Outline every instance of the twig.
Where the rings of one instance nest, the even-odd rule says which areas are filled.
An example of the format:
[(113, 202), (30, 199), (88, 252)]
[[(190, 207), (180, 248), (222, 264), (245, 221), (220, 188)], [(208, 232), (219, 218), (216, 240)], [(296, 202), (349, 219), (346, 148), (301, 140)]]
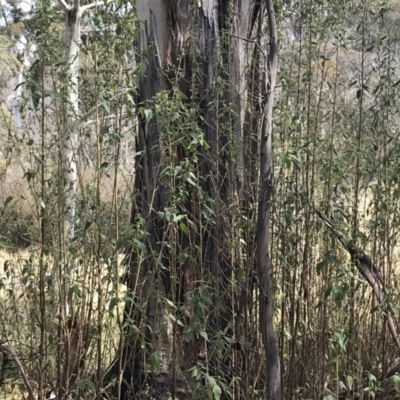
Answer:
[(98, 109), (100, 105), (96, 105), (80, 117), (75, 120), (72, 127), (74, 129), (80, 129), (83, 123)]
[(232, 34), (231, 35), (231, 36), (242, 40), (256, 45), (265, 58), (267, 57), (265, 53), (262, 48), (258, 42), (252, 39), (250, 39), (240, 36)]

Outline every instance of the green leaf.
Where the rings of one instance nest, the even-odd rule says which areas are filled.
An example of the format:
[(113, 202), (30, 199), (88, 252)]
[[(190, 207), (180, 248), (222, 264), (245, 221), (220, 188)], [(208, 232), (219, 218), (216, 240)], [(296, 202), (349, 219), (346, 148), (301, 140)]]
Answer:
[(160, 371), (160, 359), (157, 353), (152, 353), (151, 356), (151, 364), (152, 368), (157, 375)]
[(388, 310), (392, 315), (396, 316), (396, 313), (391, 302), (388, 302)]
[(75, 295), (79, 300), (81, 297), (81, 290), (77, 285), (73, 285), (70, 289), (69, 292), (69, 296)]
[(162, 340), (163, 340), (167, 339), (168, 335), (168, 331), (166, 322), (165, 322), (161, 324), (159, 329), (160, 331), (160, 336)]
[(93, 381), (92, 383), (92, 379), (91, 381), (90, 379), (86, 381), (86, 384), (88, 388), (94, 391), (95, 389), (96, 391), (96, 387), (95, 385)]
[(368, 237), (362, 232), (358, 232), (357, 235), (357, 240), (360, 244), (365, 245), (367, 243), (368, 239)]
[(146, 120), (148, 121), (153, 117), (153, 113), (151, 109), (144, 109), (143, 112)]
[(117, 306), (120, 300), (118, 297), (115, 297), (110, 300), (109, 308), (109, 312), (112, 312), (115, 307)]
[(207, 332), (203, 331), (199, 331), (199, 335), (205, 339), (207, 341), (209, 341)]
[(215, 400), (220, 400), (220, 399), (222, 392), (221, 387), (218, 385), (216, 383), (213, 387), (213, 392)]
[(146, 247), (143, 242), (139, 241), (138, 239), (134, 239), (133, 241), (134, 243), (137, 247), (139, 249), (144, 253), (146, 253), (147, 252)]
[(194, 186), (197, 186), (197, 183), (193, 181), (193, 179), (189, 177), (186, 178), (188, 179), (186, 179), (188, 183), (189, 183)]
[(324, 294), (323, 299), (320, 300), (316, 306), (316, 308), (319, 308), (325, 301), (329, 296), (331, 294), (332, 290), (332, 285), (328, 285), (330, 286), (325, 290)]
[(400, 376), (397, 374), (396, 374), (391, 378), (395, 389), (397, 393), (400, 393)]
[(328, 266), (329, 265), (333, 265), (337, 267), (338, 267), (342, 264), (341, 263), (338, 257), (335, 256), (335, 255), (328, 252), (326, 253), (325, 253), (322, 260), (321, 261), (317, 263), (316, 268), (318, 276), (319, 275), (324, 267)]
[(38, 164), (43, 165), (45, 165), (42, 159), (38, 157), (35, 155), (34, 156), (35, 160)]
[(102, 126), (100, 129), (100, 134), (103, 135), (104, 135), (109, 133), (109, 126)]
[(183, 218), (186, 216), (181, 214), (182, 215), (179, 215), (173, 214), (172, 218), (172, 222), (178, 223), (176, 222), (178, 222)]
[(338, 332), (335, 332), (334, 335), (333, 339), (332, 337), (332, 342), (336, 344), (344, 351), (346, 351), (345, 340), (344, 335)]
[(173, 308), (176, 308), (175, 304), (170, 300), (169, 299), (165, 299), (165, 301), (167, 304), (169, 306)]
[(103, 162), (100, 166), (100, 171), (102, 171), (108, 168), (109, 164), (108, 162)]
[(193, 332), (190, 326), (186, 326), (183, 331), (183, 334), (185, 338), (186, 342), (190, 343), (189, 342), (193, 339)]
[(220, 399), (222, 392), (221, 388), (216, 382), (215, 378), (209, 375), (206, 375), (207, 380), (212, 389), (214, 397), (215, 400), (220, 400)]
[(353, 388), (354, 378), (350, 375), (349, 374), (346, 378), (347, 384), (347, 388), (351, 390)]
[(102, 104), (104, 108), (109, 115), (110, 112), (110, 104), (109, 100), (103, 97), (101, 101)]
[(184, 223), (180, 223), (179, 227), (181, 231), (187, 235), (189, 235), (189, 231), (187, 227)]
[(28, 182), (30, 182), (36, 175), (36, 173), (32, 171), (27, 171), (26, 173), (25, 171), (24, 178), (26, 177)]
[(11, 195), (7, 197), (4, 202), (4, 207), (6, 207), (13, 199), (13, 195), (12, 197)]
[(349, 284), (347, 283), (343, 283), (343, 284), (336, 286), (332, 287), (332, 294), (335, 302), (338, 307), (340, 307), (342, 302), (345, 298), (349, 289)]
[(105, 217), (102, 215), (98, 215), (96, 218), (96, 223), (100, 226), (104, 225), (107, 221)]

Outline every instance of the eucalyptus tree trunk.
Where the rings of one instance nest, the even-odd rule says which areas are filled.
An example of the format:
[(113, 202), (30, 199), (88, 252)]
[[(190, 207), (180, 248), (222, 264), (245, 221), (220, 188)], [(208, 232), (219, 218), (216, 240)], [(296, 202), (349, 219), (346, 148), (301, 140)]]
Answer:
[[(254, 4), (252, 0), (239, 1), (205, 0), (194, 3), (188, 0), (137, 0), (136, 5), (142, 23), (138, 43), (138, 63), (142, 72), (139, 82), (137, 96), (139, 123), (136, 147), (135, 192), (132, 210), (132, 224), (144, 223), (146, 250), (132, 248), (128, 285), (134, 300), (146, 304), (145, 310), (127, 306), (124, 318), (134, 321), (135, 326), (146, 323), (145, 346), (139, 344), (138, 334), (127, 328), (113, 369), (119, 376), (120, 387), (118, 396), (122, 398), (134, 389), (136, 379), (145, 375), (146, 354), (152, 351), (160, 313), (157, 297), (162, 290), (168, 296), (173, 285), (171, 270), (178, 271), (180, 300), (203, 279), (211, 279), (213, 308), (203, 322), (209, 338), (221, 333), (235, 339), (235, 331), (240, 315), (235, 310), (235, 276), (241, 260), (232, 258), (230, 247), (235, 238), (231, 222), (239, 211), (245, 185), (243, 161), (244, 122), (247, 84), (245, 68)], [(185, 205), (186, 215), (198, 224), (198, 229), (190, 228), (188, 236), (179, 232), (171, 239), (168, 223), (162, 216), (177, 188), (161, 179), (161, 172), (165, 170), (165, 150), (163, 146), (163, 127), (156, 113), (149, 112), (159, 92), (168, 91), (172, 95), (175, 84), (185, 96), (188, 105), (198, 108), (197, 129), (202, 132), (207, 145), (197, 149), (196, 164), (198, 183), (204, 196), (215, 204), (214, 217), (206, 219), (203, 213), (201, 202), (192, 187), (188, 187), (189, 194)], [(221, 371), (228, 381), (236, 367), (231, 346), (229, 356), (219, 358), (212, 352), (205, 356), (213, 372)], [(192, 263), (182, 263), (172, 257), (183, 249), (195, 259)], [(188, 156), (185, 149), (178, 145), (175, 150), (181, 159)], [(231, 112), (224, 114), (220, 105), (229, 105)], [(187, 359), (192, 355), (184, 354)]]
[(258, 208), (257, 235), (257, 258), (259, 285), (259, 299), (260, 327), (266, 353), (267, 373), (267, 400), (281, 400), (281, 383), (280, 362), (278, 344), (273, 322), (273, 299), (274, 299), (270, 250), (269, 233), (271, 205), (274, 182), (273, 171), (272, 142), (272, 119), (278, 63), (278, 52), (276, 23), (272, 0), (266, 0), (266, 9), (268, 18), (270, 46), (264, 73), (262, 96), (264, 101), (260, 149), (260, 188)]
[(64, 125), (60, 134), (61, 150), (61, 174), (63, 179), (64, 191), (64, 213), (65, 217), (64, 226), (64, 242), (70, 240), (74, 234), (75, 206), (75, 199), (77, 180), (78, 144), (78, 136), (81, 123), (95, 110), (90, 110), (82, 116), (79, 111), (79, 69), (81, 26), (82, 17), (85, 11), (94, 7), (103, 5), (104, 1), (99, 1), (82, 6), (79, 0), (73, 0), (67, 3), (63, 0), (58, 0), (65, 13), (65, 48), (66, 78), (66, 92), (64, 108)]
[(65, 107), (65, 118), (63, 130), (61, 133), (61, 159), (62, 175), (64, 182), (64, 204), (65, 224), (64, 228), (65, 234), (65, 241), (73, 238), (74, 230), (75, 206), (74, 201), (76, 189), (77, 175), (77, 150), (78, 128), (75, 123), (78, 117), (79, 111), (79, 50), (80, 34), (81, 12), (79, 0), (75, 0), (72, 4), (65, 4), (66, 54), (67, 76), (67, 89)]

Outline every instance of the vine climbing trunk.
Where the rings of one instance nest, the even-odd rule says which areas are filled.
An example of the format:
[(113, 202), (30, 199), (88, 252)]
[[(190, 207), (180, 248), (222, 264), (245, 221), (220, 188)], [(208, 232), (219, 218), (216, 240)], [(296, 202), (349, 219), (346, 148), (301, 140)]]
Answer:
[[(141, 21), (137, 46), (137, 62), (141, 72), (138, 82), (136, 103), (139, 121), (136, 143), (135, 186), (131, 221), (133, 226), (140, 225), (145, 233), (144, 246), (137, 248), (132, 245), (127, 284), (135, 301), (146, 306), (139, 310), (132, 307), (125, 308), (125, 319), (134, 321), (135, 326), (141, 326), (141, 337), (133, 340), (132, 332), (128, 327), (123, 335), (113, 371), (119, 375), (120, 387), (116, 396), (122, 398), (131, 395), (146, 373), (146, 362), (151, 351), (154, 355), (157, 332), (162, 312), (159, 292), (179, 303), (175, 309), (180, 308), (202, 282), (210, 282), (203, 291), (210, 295), (212, 304), (206, 316), (199, 317), (200, 333), (194, 332), (202, 355), (196, 354), (195, 345), (191, 347), (194, 354), (185, 354), (183, 362), (193, 361), (191, 366), (196, 365), (198, 357), (206, 357), (211, 374), (221, 374), (230, 384), (233, 370), (241, 371), (234, 361), (233, 352), (241, 353), (233, 345), (222, 358), (212, 346), (209, 339), (222, 334), (234, 342), (236, 326), (234, 319), (239, 317), (235, 311), (235, 284), (229, 281), (235, 276), (239, 261), (233, 260), (231, 247), (235, 239), (231, 222), (240, 205), (244, 189), (243, 145), (246, 87), (246, 60), (253, 0), (237, 1), (205, 0), (194, 3), (188, 0), (137, 0), (136, 7)], [(178, 124), (161, 113), (162, 107), (154, 107), (161, 95), (164, 102), (168, 102), (176, 95), (183, 101), (178, 113), (186, 112), (184, 120)], [(176, 229), (171, 221), (166, 218), (167, 212), (176, 208), (176, 195), (179, 191), (183, 221), (190, 220), (185, 229)], [(175, 174), (171, 180), (164, 177), (170, 166), (166, 164), (168, 158), (174, 157)], [(180, 178), (182, 167), (193, 168), (191, 177)], [(165, 143), (167, 135), (177, 135), (171, 142)], [(179, 295), (173, 297), (171, 288), (177, 286)], [(181, 125), (191, 123), (191, 129), (183, 130)], [(191, 136), (197, 141), (195, 146), (188, 140)], [(141, 339), (145, 346), (137, 345)], [(172, 126), (169, 132), (166, 125)]]
[(260, 328), (263, 340), (266, 356), (267, 369), (266, 373), (267, 379), (267, 400), (281, 400), (281, 383), (280, 362), (278, 344), (273, 322), (273, 292), (272, 269), (270, 251), (269, 235), (271, 204), (274, 183), (272, 149), (272, 119), (278, 63), (278, 51), (276, 23), (272, 0), (267, 0), (265, 6), (268, 19), (270, 47), (264, 72), (262, 95), (263, 101), (263, 115), (261, 133), (260, 156), (260, 187), (258, 209), (257, 234), (257, 263), (258, 267)]

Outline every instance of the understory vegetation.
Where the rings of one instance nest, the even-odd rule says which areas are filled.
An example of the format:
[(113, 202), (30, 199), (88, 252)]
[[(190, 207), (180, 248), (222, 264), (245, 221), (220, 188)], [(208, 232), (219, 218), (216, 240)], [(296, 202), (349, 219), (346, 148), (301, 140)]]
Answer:
[(141, 399), (388, 399), (400, 398), (399, 280), (400, 276), (400, 2), (396, 0), (354, 0), (204, 1), (120, 0), (94, 3), (36, 0), (28, 6), (17, 0), (1, 0), (0, 47), (0, 364), (0, 399)]

